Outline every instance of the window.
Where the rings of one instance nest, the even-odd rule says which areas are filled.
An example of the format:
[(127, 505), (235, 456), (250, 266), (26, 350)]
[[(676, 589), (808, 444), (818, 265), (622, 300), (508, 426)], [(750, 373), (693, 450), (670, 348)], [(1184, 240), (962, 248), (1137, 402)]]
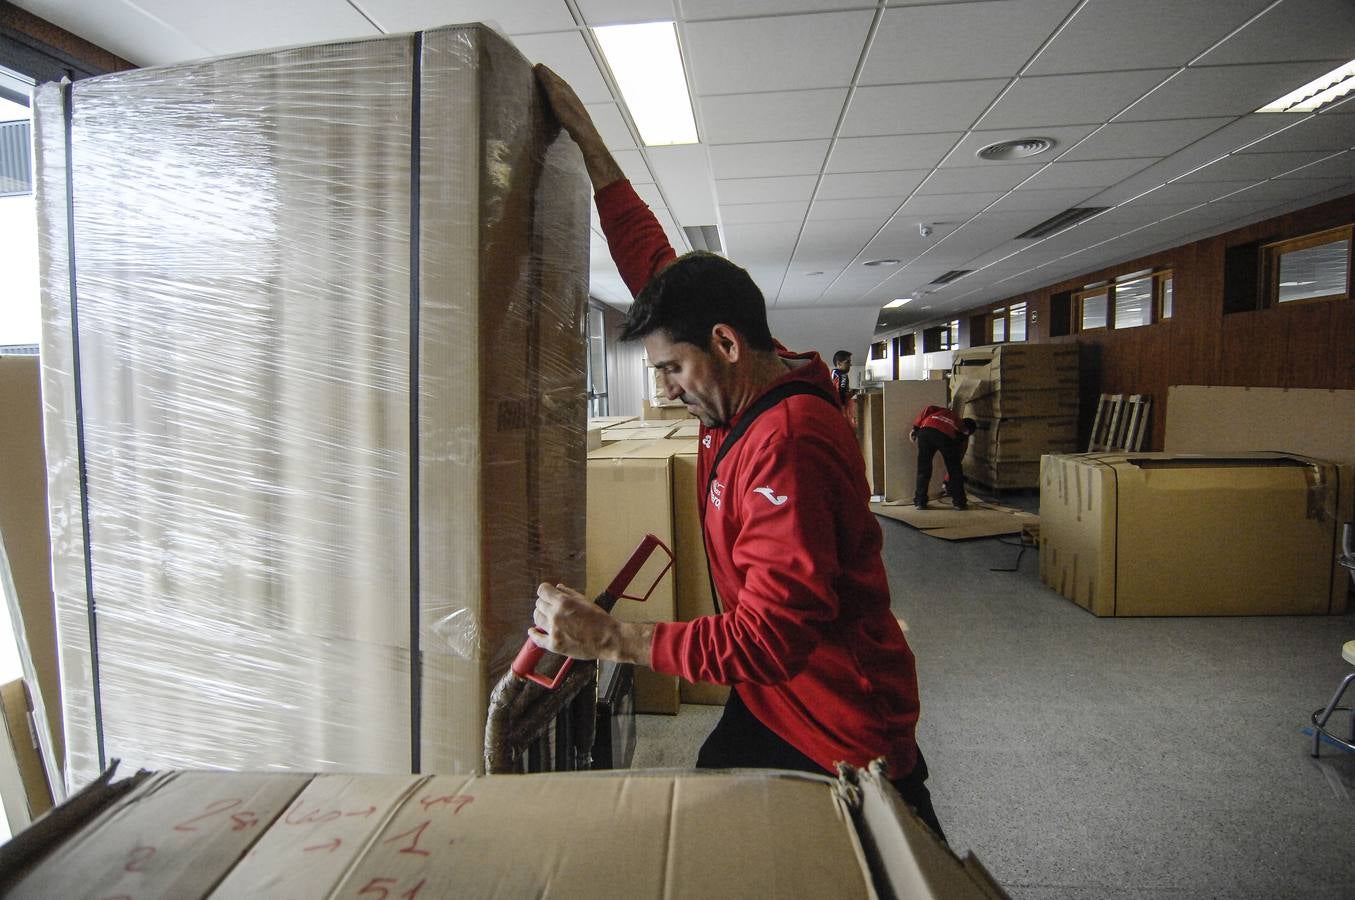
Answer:
[(948, 349), (960, 349), (960, 319), (950, 321), (948, 329)]
[(587, 327), (588, 337), (587, 370), (588, 415), (591, 417), (608, 415), (609, 403), (608, 399), (604, 311), (601, 307), (590, 304), (587, 310)]
[(894, 338), (894, 352), (896, 357), (911, 356), (916, 354), (916, 334), (911, 332), (907, 334), (899, 336)]
[(945, 326), (935, 326), (923, 330), (923, 353), (938, 352), (949, 348), (949, 328)]
[(1109, 327), (1121, 329), (1147, 325), (1170, 317), (1172, 308), (1172, 270), (1142, 270), (1117, 277), (1111, 281), (1089, 286), (1073, 294), (1074, 320), (1079, 331)]
[(1027, 304), (1023, 302), (1010, 306), (1008, 313), (1008, 334), (1007, 339), (1014, 342), (1025, 341), (1027, 337), (1026, 325), (1027, 321)]
[(1263, 246), (1267, 278), (1268, 300), (1273, 305), (1299, 301), (1344, 299), (1350, 296), (1352, 225)]
[(41, 326), (36, 208), (33, 187), (33, 163), (30, 152), (31, 136), (29, 97), (32, 81), (0, 68), (0, 260), (0, 283), (4, 284), (3, 297), (0, 301), (0, 346), (11, 352), (38, 345)]
[(886, 341), (879, 341), (871, 344), (870, 349), (870, 360), (875, 361), (880, 360), (884, 360), (888, 358), (888, 345)]
[(996, 309), (992, 313), (991, 325), (992, 343), (999, 343), (1007, 340), (1007, 308)]

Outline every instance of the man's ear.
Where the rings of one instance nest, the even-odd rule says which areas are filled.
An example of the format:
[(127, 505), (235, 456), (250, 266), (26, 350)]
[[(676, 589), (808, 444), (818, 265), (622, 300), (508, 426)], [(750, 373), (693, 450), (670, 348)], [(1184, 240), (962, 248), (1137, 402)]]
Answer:
[(746, 351), (746, 346), (742, 335), (730, 325), (719, 323), (712, 327), (711, 338), (711, 352), (729, 363), (736, 363)]

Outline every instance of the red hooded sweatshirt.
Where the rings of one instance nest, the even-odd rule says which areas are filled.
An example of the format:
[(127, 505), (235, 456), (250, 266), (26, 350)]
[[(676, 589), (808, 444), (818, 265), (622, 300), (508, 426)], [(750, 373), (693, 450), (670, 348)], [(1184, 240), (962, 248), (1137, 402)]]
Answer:
[[(890, 778), (906, 776), (916, 763), (915, 729), (919, 708), (914, 657), (892, 612), (881, 554), (882, 533), (868, 505), (869, 491), (859, 444), (837, 405), (811, 395), (793, 395), (760, 415), (720, 463), (717, 480), (706, 490), (711, 465), (730, 427), (701, 428), (698, 467), (707, 555), (724, 612), (686, 622), (657, 624), (651, 646), (653, 670), (691, 680), (733, 685), (750, 711), (766, 726), (832, 774), (837, 760), (860, 766), (885, 756)], [(621, 275), (634, 295), (676, 256), (660, 225), (626, 180), (607, 185), (595, 196), (601, 224)], [(793, 354), (777, 346), (790, 368), (777, 382), (805, 379), (835, 396), (828, 368), (816, 353)]]

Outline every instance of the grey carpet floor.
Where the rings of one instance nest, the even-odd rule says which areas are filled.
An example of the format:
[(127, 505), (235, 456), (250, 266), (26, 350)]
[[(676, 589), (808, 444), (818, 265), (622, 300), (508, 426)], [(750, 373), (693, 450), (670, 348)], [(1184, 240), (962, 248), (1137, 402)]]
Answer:
[[(1355, 615), (1312, 617), (1097, 619), (1039, 583), (1037, 552), (1026, 552), (1016, 573), (991, 570), (1014, 565), (1018, 550), (994, 539), (953, 543), (932, 539), (899, 522), (881, 519), (895, 613), (905, 619), (918, 662), (922, 709), (918, 738), (930, 765), (932, 798), (954, 849), (973, 851), (1013, 898), (1355, 897), (1355, 756), (1329, 745), (1313, 760), (1303, 729), (1351, 668), (1340, 658), (1342, 643), (1355, 638)], [(639, 716), (636, 767), (689, 767), (720, 709), (688, 705), (675, 717)]]

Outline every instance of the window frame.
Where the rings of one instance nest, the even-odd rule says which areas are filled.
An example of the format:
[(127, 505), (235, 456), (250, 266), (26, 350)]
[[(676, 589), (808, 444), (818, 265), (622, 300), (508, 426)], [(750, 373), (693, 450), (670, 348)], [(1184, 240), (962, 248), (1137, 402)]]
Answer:
[[(1287, 239), (1265, 243), (1260, 248), (1265, 282), (1264, 305), (1270, 308), (1345, 300), (1349, 300), (1353, 295), (1352, 280), (1355, 276), (1355, 222)], [(1310, 249), (1342, 240), (1346, 240), (1346, 279), (1344, 292), (1284, 301), (1279, 300), (1280, 259), (1284, 254)]]
[[(1071, 324), (1073, 333), (1128, 330), (1134, 328), (1150, 326), (1173, 319), (1175, 298), (1174, 271), (1170, 266), (1158, 269), (1138, 270), (1093, 283), (1073, 292), (1071, 296)], [(1151, 278), (1151, 291), (1147, 309), (1148, 321), (1133, 325), (1116, 326), (1116, 289), (1118, 285), (1127, 285)], [(1105, 324), (1089, 327), (1084, 327), (1085, 301), (1103, 295), (1106, 299)], [(1164, 313), (1165, 283), (1172, 283), (1173, 309)]]

